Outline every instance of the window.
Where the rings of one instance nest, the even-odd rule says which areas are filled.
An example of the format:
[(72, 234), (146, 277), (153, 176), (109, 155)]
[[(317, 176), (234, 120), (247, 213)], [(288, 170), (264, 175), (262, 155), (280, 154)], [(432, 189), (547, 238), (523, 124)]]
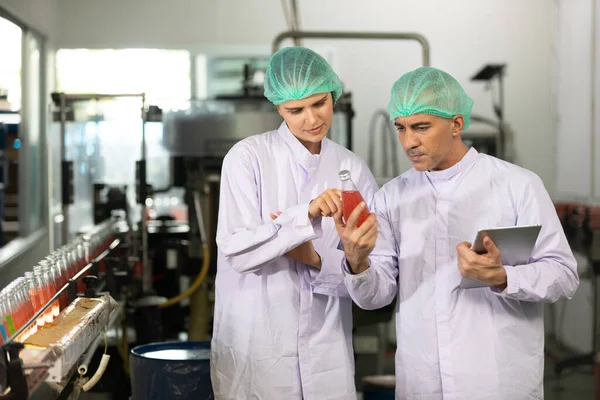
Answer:
[(62, 49), (57, 52), (56, 60), (57, 72), (57, 87), (59, 91), (67, 93), (146, 93), (148, 104), (157, 105), (162, 108), (185, 107), (190, 96), (190, 56), (188, 51), (176, 50), (142, 49), (122, 49), (118, 50), (104, 49), (93, 50), (85, 49)]
[(27, 237), (47, 225), (45, 220), (46, 192), (45, 156), (43, 150), (46, 142), (45, 117), (44, 47), (44, 37), (35, 32), (7, 14), (0, 8), (0, 88), (0, 198), (1, 228), (0, 247), (18, 237)]
[[(82, 101), (73, 104), (74, 120), (67, 123), (65, 142), (66, 158), (74, 163), (75, 202), (69, 208), (69, 231), (72, 235), (84, 227), (93, 223), (93, 184), (102, 184), (122, 187), (126, 184), (129, 206), (135, 208), (135, 162), (141, 159), (142, 126), (140, 98), (118, 98), (107, 100)], [(58, 91), (70, 94), (127, 94), (146, 93), (146, 106), (155, 105), (164, 109), (184, 109), (188, 107), (191, 94), (190, 55), (188, 51), (172, 50), (136, 49), (112, 50), (108, 49), (92, 50), (84, 49), (68, 50), (58, 50), (56, 59)], [(162, 146), (162, 123), (149, 121), (145, 126), (148, 183), (155, 188), (165, 188), (169, 183), (169, 158)], [(54, 182), (60, 182), (60, 146), (53, 148)], [(59, 127), (53, 126), (53, 134), (60, 135)], [(60, 194), (60, 187), (53, 190), (57, 198)], [(135, 212), (134, 219), (139, 217)]]
[(22, 144), (19, 135), (21, 100), (22, 33), (21, 27), (6, 19), (0, 17), (0, 52), (3, 56), (0, 62), (0, 133), (2, 137), (0, 149), (0, 161), (2, 173), (0, 177), (1, 181), (0, 211), (2, 228), (0, 234), (0, 247), (19, 236), (19, 200), (18, 196), (19, 182), (19, 160)]
[(21, 63), (22, 41), (22, 31), (20, 27), (4, 18), (0, 17), (0, 49), (1, 58), (0, 65), (0, 111), (19, 111), (21, 107)]

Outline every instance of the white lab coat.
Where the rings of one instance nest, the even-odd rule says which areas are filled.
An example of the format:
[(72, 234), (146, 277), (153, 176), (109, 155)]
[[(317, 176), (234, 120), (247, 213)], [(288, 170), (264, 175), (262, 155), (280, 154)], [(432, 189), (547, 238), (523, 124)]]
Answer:
[[(308, 219), (308, 203), (328, 188), (340, 188), (339, 171), (348, 168), (355, 183), (369, 202), (377, 189), (375, 180), (365, 163), (359, 157), (333, 141), (324, 138), (320, 155), (313, 155), (294, 137), (284, 122), (278, 130), (250, 137), (236, 144), (225, 158), (223, 163), (217, 236), (218, 252), (214, 329), (211, 350), (211, 373), (216, 399), (312, 400), (355, 399), (354, 366), (351, 335), (352, 325), (352, 303), (344, 284), (344, 274), (340, 267), (344, 254), (338, 247), (340, 240), (332, 218)], [(321, 272), (283, 256), (287, 252), (311, 239), (322, 260)], [(282, 215), (273, 221), (268, 214), (281, 211)]]
[[(544, 341), (543, 303), (572, 297), (579, 283), (575, 260), (568, 244), (551, 200), (539, 178), (527, 170), (470, 149), (460, 162), (446, 171), (420, 172), (412, 169), (388, 183), (375, 195), (374, 204), (379, 223), (379, 234), (376, 247), (370, 258), (370, 268), (358, 275), (347, 274), (345, 279), (350, 295), (361, 308), (370, 309), (386, 306), (398, 295), (396, 314), (397, 347), (396, 358), (396, 398), (426, 400), (475, 399), (522, 400), (543, 398)], [(456, 247), (461, 241), (473, 241), (478, 230), (492, 227), (541, 224), (542, 228), (528, 265), (506, 266), (508, 287), (502, 294), (490, 288), (458, 289), (461, 278), (457, 265)]]

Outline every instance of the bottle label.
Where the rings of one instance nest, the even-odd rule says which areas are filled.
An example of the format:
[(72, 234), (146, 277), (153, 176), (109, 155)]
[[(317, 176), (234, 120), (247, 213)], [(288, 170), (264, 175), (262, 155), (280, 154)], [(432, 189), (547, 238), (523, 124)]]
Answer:
[(6, 318), (7, 321), (10, 334), (12, 335), (16, 332), (15, 331), (13, 323), (12, 318), (10, 315), (7, 315)]

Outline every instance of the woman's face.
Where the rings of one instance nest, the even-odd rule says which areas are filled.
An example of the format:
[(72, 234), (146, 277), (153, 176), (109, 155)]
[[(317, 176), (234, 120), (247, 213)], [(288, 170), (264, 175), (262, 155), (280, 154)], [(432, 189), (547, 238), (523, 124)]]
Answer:
[(333, 101), (331, 93), (321, 93), (299, 100), (295, 100), (289, 101), (278, 106), (278, 111), (285, 121), (290, 131), (312, 154), (319, 154), (321, 147), (321, 142), (326, 136), (333, 120)]

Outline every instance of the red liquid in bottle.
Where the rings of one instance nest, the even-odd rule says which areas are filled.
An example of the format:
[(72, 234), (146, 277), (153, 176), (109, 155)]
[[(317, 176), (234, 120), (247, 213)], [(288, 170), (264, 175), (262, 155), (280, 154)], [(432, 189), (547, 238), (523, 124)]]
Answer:
[[(26, 320), (28, 321), (32, 318), (34, 314), (32, 302), (30, 301), (26, 303)], [(33, 324), (34, 326), (36, 325), (34, 324)]]
[(19, 329), (25, 324), (27, 320), (26, 318), (25, 303), (18, 302), (21, 303), (17, 305), (16, 317), (17, 321), (17, 326), (15, 326), (15, 329)]
[[(51, 298), (52, 297), (48, 284), (45, 284), (38, 292), (38, 293), (42, 293), (43, 299), (43, 305), (47, 304)], [(50, 324), (52, 323), (53, 319), (52, 305), (46, 309), (46, 310), (44, 314), (45, 316), (45, 323)]]
[[(39, 311), (43, 305), (42, 302), (42, 298), (40, 294), (37, 290), (30, 289), (29, 293), (33, 308), (35, 312)], [(38, 317), (36, 323), (39, 328), (43, 327), (45, 323), (45, 319), (43, 314), (42, 316)]]
[[(364, 201), (362, 196), (359, 191), (342, 191), (343, 213), (343, 217), (345, 222), (347, 223), (348, 219), (352, 212), (360, 203)], [(369, 216), (370, 215), (369, 210), (365, 207), (360, 216), (357, 223), (357, 227), (360, 227)]]

